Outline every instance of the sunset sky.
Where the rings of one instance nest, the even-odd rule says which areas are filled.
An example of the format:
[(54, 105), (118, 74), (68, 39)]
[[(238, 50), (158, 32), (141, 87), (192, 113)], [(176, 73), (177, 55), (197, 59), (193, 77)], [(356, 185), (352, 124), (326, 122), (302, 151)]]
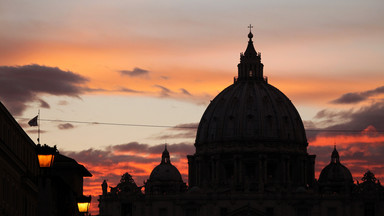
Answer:
[[(27, 126), (28, 120), (41, 113), (41, 142), (51, 146), (56, 145), (61, 153), (74, 158), (85, 166), (94, 176), (86, 180), (84, 193), (96, 196), (101, 193), (101, 181), (106, 178), (111, 186), (115, 186), (123, 173), (128, 172), (133, 175), (138, 185), (142, 185), (153, 168), (159, 163), (164, 144), (168, 143), (171, 159), (183, 175), (183, 179), (187, 181), (187, 154), (193, 154), (195, 129), (207, 105), (218, 93), (233, 82), (233, 77), (237, 75), (240, 53), (245, 51), (249, 24), (253, 25), (254, 43), (256, 50), (261, 53), (264, 66), (264, 74), (272, 85), (284, 92), (293, 102), (301, 115), (307, 129), (321, 129), (326, 131), (307, 131), (309, 145), (308, 152), (316, 155), (316, 176), (328, 162), (335, 143), (341, 156), (341, 162), (349, 167), (355, 179), (359, 180), (367, 169), (372, 170), (380, 179), (384, 179), (384, 58), (384, 1), (376, 0), (272, 1), (235, 1), (127, 0), (38, 1), (16, 0), (0, 0), (0, 99), (33, 140), (37, 140), (37, 129)], [(92, 211), (97, 212), (97, 198), (93, 197)]]

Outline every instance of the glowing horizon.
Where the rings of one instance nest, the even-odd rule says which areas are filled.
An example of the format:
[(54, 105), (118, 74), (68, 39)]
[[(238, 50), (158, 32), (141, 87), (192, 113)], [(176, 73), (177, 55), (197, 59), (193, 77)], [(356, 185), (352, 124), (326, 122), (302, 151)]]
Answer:
[[(0, 99), (32, 139), (37, 140), (36, 131), (27, 125), (27, 119), (34, 117), (40, 108), (42, 119), (55, 119), (79, 121), (159, 125), (196, 125), (210, 101), (225, 88), (233, 83), (239, 61), (239, 54), (246, 49), (250, 22), (254, 26), (252, 30), (255, 49), (262, 54), (265, 75), (269, 83), (279, 89), (293, 102), (307, 128), (313, 129), (370, 131), (352, 133), (327, 133), (307, 132), (309, 154), (316, 154), (316, 177), (322, 166), (327, 164), (335, 142), (343, 164), (350, 168), (353, 175), (362, 175), (367, 168), (372, 169), (381, 180), (384, 175), (381, 154), (384, 143), (383, 137), (384, 89), (383, 85), (384, 55), (384, 15), (381, 10), (384, 6), (384, 1), (374, 0), (368, 3), (352, 0), (311, 2), (293, 1), (213, 1), (120, 1), (107, 2), (102, 0), (66, 1), (20, 1), (2, 1), (0, 25), (4, 30), (0, 34)], [(92, 213), (97, 213), (95, 196), (103, 178), (109, 178), (111, 185), (116, 185), (119, 178), (126, 171), (131, 172), (137, 182), (145, 181), (152, 167), (157, 165), (163, 144), (167, 143), (178, 149), (170, 152), (185, 181), (186, 173), (185, 155), (193, 153), (194, 131), (170, 128), (133, 127), (42, 121), (42, 142), (52, 146), (56, 144), (61, 152), (83, 164), (93, 173), (95, 177), (85, 179), (84, 192), (94, 195)], [(109, 165), (114, 164), (115, 170), (97, 163), (97, 158)], [(134, 151), (134, 146), (141, 147), (142, 151)], [(119, 152), (115, 149), (132, 148)]]

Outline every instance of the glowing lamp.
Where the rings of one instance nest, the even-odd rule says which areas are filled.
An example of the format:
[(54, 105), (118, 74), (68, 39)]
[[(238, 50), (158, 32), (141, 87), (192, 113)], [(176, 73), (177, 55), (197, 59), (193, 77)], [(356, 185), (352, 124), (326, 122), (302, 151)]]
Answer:
[(78, 209), (80, 213), (88, 213), (89, 211), (90, 204), (91, 200), (91, 196), (82, 196), (77, 199)]
[(52, 167), (53, 162), (55, 157), (55, 155), (57, 152), (56, 146), (52, 147), (54, 148), (48, 146), (46, 144), (42, 146), (39, 144), (38, 143), (36, 150), (38, 157), (39, 164), (41, 168), (47, 168)]
[(53, 163), (54, 157), (54, 155), (52, 154), (48, 155), (38, 155), (38, 158), (40, 167), (51, 167)]

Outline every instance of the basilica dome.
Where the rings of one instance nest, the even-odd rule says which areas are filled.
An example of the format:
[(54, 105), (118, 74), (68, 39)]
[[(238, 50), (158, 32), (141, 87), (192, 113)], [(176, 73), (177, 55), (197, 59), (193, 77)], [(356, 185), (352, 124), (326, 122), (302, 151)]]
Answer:
[(259, 147), (265, 145), (279, 147), (280, 151), (284, 149), (288, 151), (297, 151), (301, 152), (306, 151), (307, 143), (304, 127), (300, 116), (292, 102), (281, 91), (269, 84), (267, 78), (263, 76), (263, 65), (261, 62), (261, 54), (256, 52), (252, 39), (253, 35), (250, 32), (247, 49), (244, 53), (240, 55), (240, 64), (238, 64), (238, 77), (235, 77), (234, 83), (225, 89), (212, 100), (202, 117), (198, 128), (195, 145), (197, 151), (207, 151), (212, 145), (211, 149), (228, 144), (235, 143), (238, 145), (253, 147)]

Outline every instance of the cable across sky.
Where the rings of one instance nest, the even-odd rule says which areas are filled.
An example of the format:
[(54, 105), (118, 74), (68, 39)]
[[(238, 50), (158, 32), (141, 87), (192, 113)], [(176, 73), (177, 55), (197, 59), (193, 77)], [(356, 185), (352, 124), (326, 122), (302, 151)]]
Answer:
[[(83, 124), (102, 125), (117, 126), (138, 127), (142, 127), (163, 128), (168, 128), (193, 129), (197, 129), (197, 126), (187, 126), (187, 124), (183, 125), (171, 125), (149, 124), (142, 124), (126, 123), (104, 122), (79, 121), (73, 120), (48, 119), (39, 119), (40, 121), (51, 122), (68, 123)], [(306, 129), (307, 132), (321, 132), (342, 133), (360, 133), (364, 130), (363, 129), (359, 130), (343, 129)], [(31, 120), (27, 118), (16, 117), (16, 119), (25, 120)], [(375, 130), (375, 132), (383, 133), (384, 131), (384, 130)]]

